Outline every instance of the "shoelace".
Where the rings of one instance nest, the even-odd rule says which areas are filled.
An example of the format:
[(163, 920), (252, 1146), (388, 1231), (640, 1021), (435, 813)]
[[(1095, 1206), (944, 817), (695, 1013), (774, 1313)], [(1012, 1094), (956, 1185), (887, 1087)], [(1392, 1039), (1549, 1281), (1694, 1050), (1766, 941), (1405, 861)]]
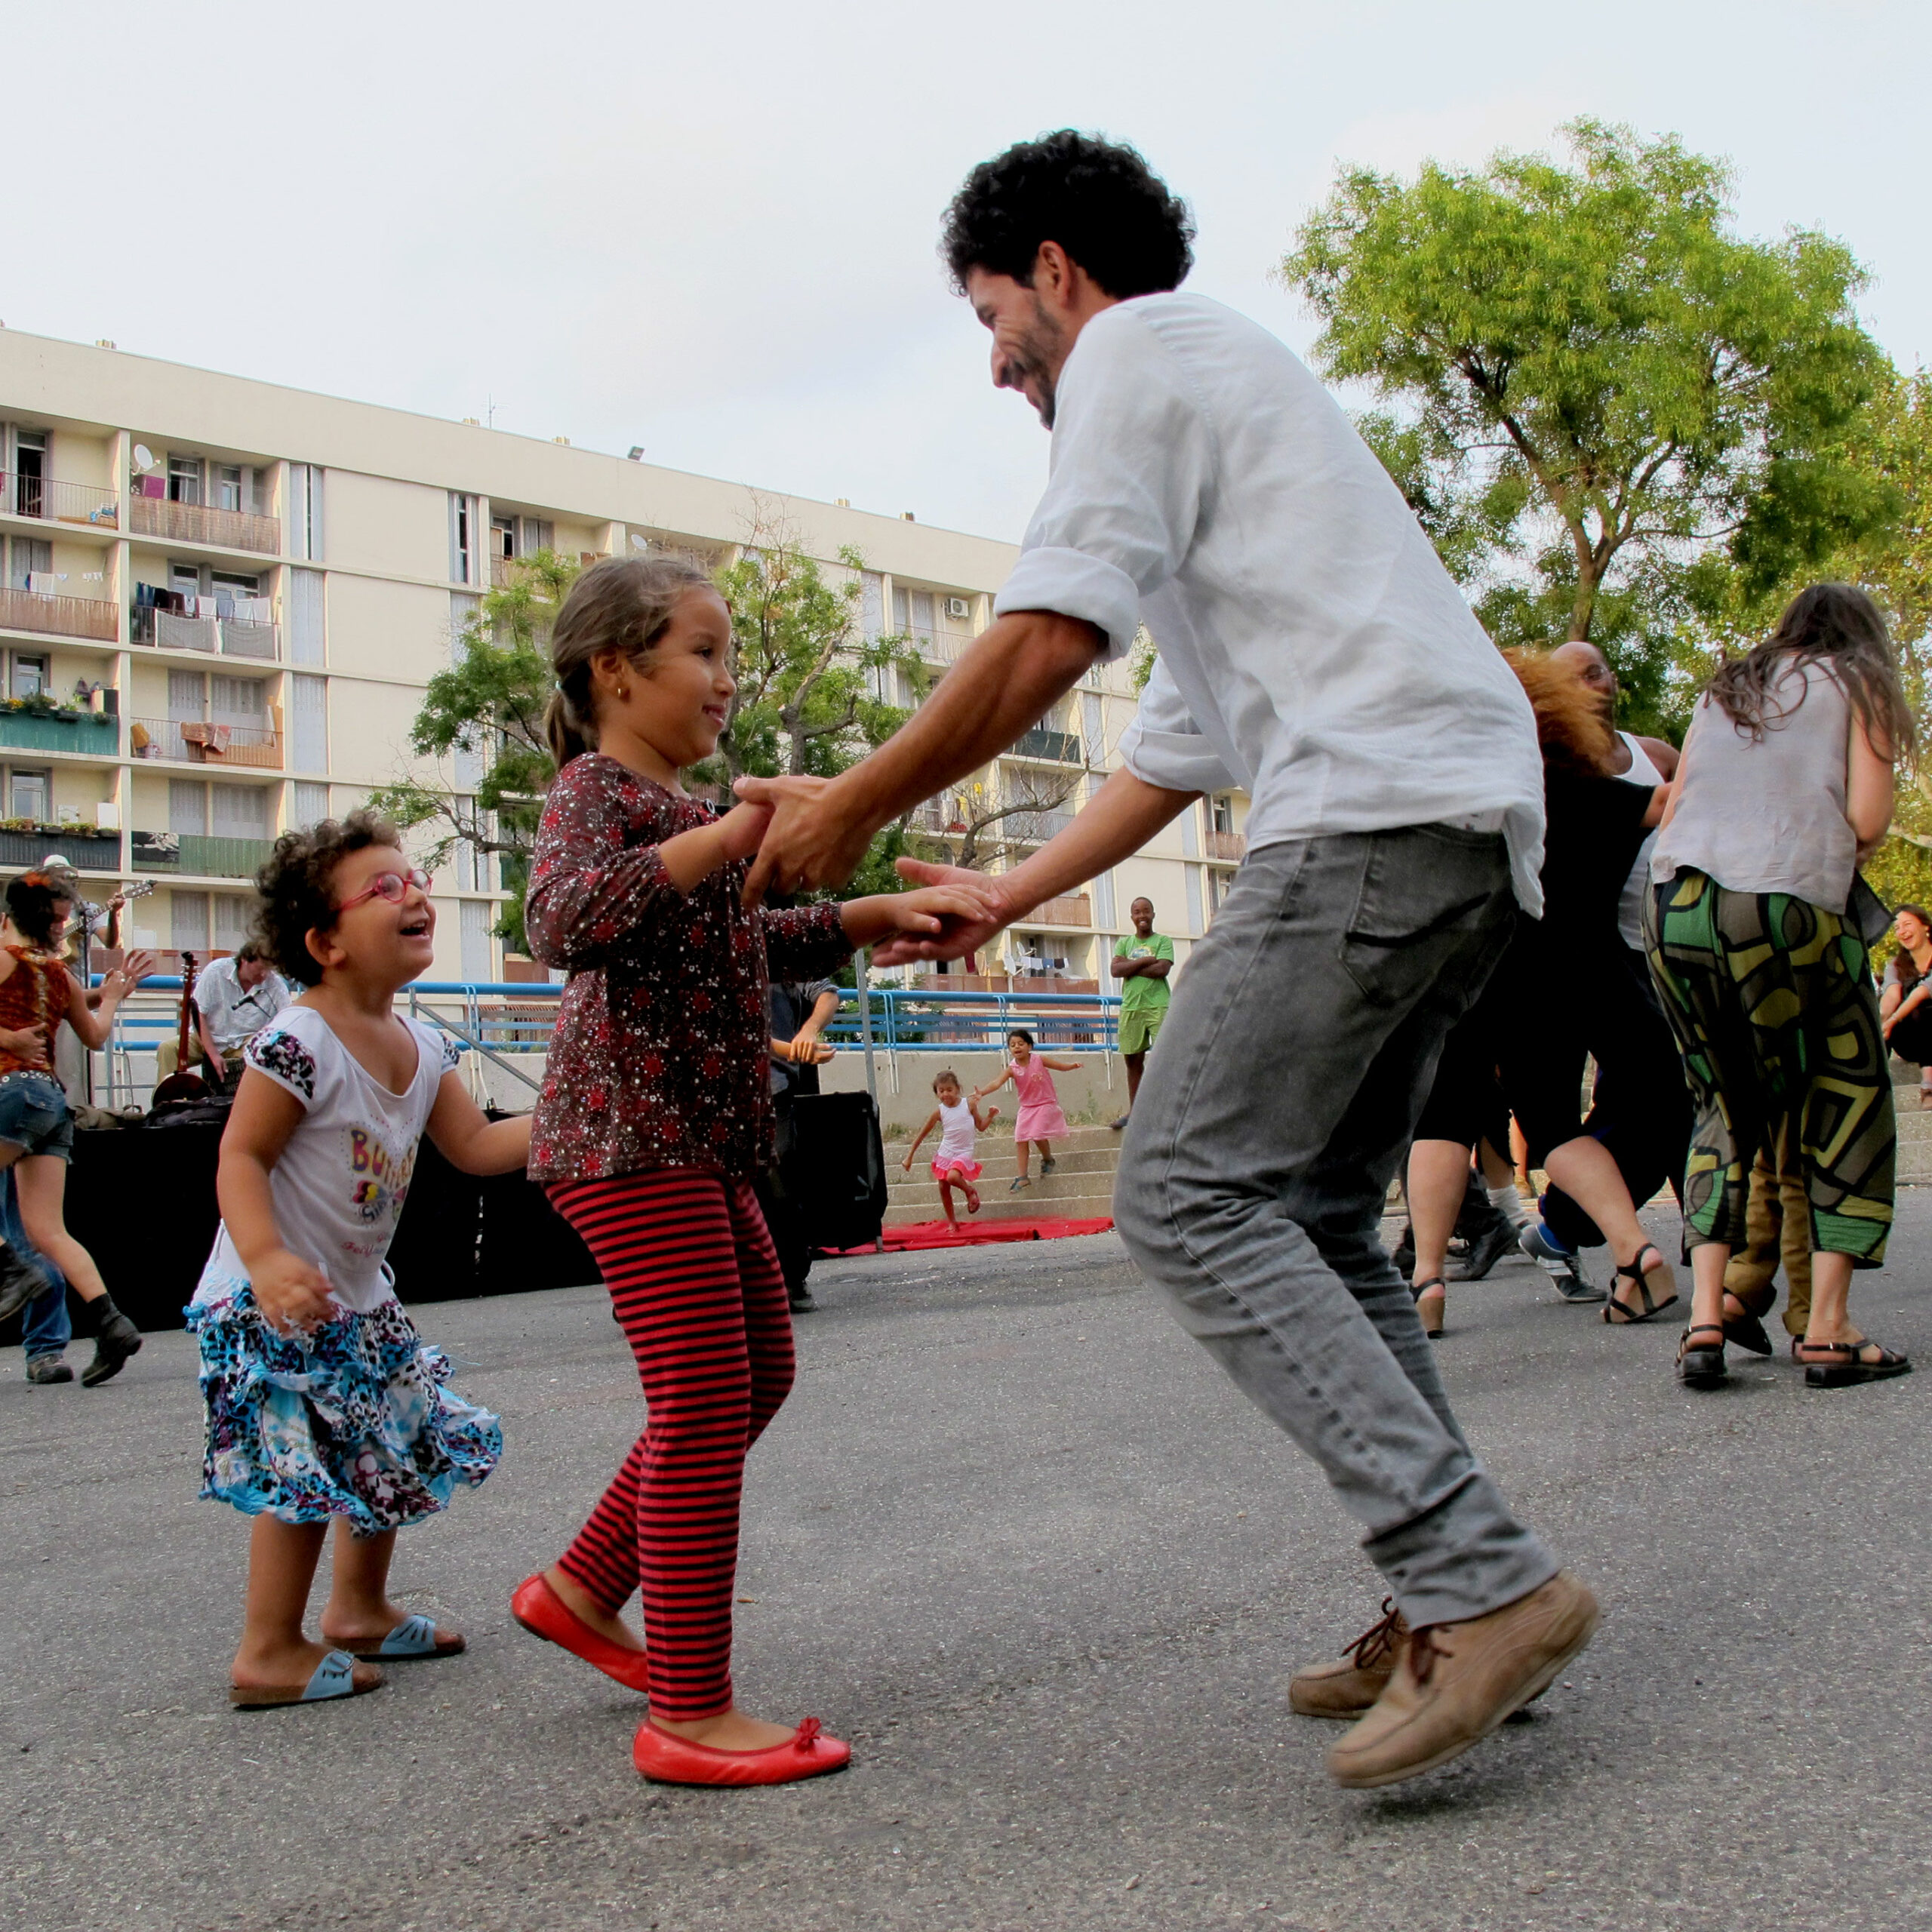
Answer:
[(815, 1717), (808, 1717), (801, 1722), (793, 1742), (796, 1748), (802, 1751), (814, 1751), (817, 1747), (817, 1740), (822, 1731), (822, 1721)]
[(1440, 1642), (1438, 1626), (1419, 1626), (1412, 1630), (1408, 1658), (1409, 1669), (1417, 1684), (1427, 1684), (1432, 1675), (1434, 1661), (1437, 1657), (1448, 1657), (1454, 1654)]
[(1392, 1597), (1383, 1599), (1381, 1619), (1346, 1648), (1354, 1656), (1358, 1668), (1367, 1669), (1394, 1648), (1398, 1637), (1397, 1626), (1401, 1618)]

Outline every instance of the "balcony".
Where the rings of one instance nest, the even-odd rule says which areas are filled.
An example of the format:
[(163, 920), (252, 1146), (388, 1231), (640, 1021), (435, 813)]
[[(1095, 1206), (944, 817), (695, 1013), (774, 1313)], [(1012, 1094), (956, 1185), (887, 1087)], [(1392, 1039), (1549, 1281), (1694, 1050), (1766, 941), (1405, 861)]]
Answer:
[(1243, 835), (1230, 832), (1211, 829), (1205, 833), (1204, 855), (1209, 860), (1221, 863), (1238, 864), (1244, 857), (1246, 842)]
[(132, 863), (135, 872), (250, 879), (272, 854), (274, 842), (268, 838), (137, 831), (132, 834)]
[(1014, 813), (991, 828), (995, 834), (1017, 843), (1044, 844), (1070, 828), (1074, 822), (1073, 814), (1040, 810)]
[(279, 657), (279, 626), (273, 623), (234, 618), (188, 617), (149, 606), (137, 606), (132, 611), (131, 641), (137, 645), (261, 660), (273, 660)]
[(45, 752), (72, 752), (113, 759), (118, 753), (118, 719), (112, 715), (84, 712), (58, 715), (51, 712), (0, 708), (0, 747)]
[(272, 728), (219, 723), (136, 717), (131, 721), (131, 746), (134, 758), (165, 759), (224, 767), (280, 770), (283, 765), (282, 734)]
[(0, 471), (0, 512), (57, 523), (112, 530), (119, 528), (119, 500), (113, 491), (97, 486), (71, 483), (38, 475)]
[(1023, 734), (1011, 748), (1009, 755), (1078, 765), (1084, 762), (1081, 741), (1077, 734), (1036, 728)]
[(107, 599), (75, 597), (38, 589), (0, 589), (0, 627), (112, 643), (118, 641), (117, 608)]
[[(128, 499), (128, 528), (137, 537), (158, 537), (171, 543), (218, 543), (229, 550), (259, 550), (269, 557), (278, 556), (281, 550), (281, 518), (257, 515), (251, 510), (217, 510), (207, 503), (177, 503), (170, 497), (152, 497), (142, 493)], [(151, 484), (159, 479), (146, 476), (141, 481)]]
[(0, 866), (38, 866), (43, 859), (61, 857), (83, 872), (111, 872), (121, 870), (121, 834), (117, 832), (84, 832), (72, 826), (63, 826), (51, 832), (45, 826), (36, 826), (31, 832), (0, 832)]
[(1034, 909), (1026, 923), (1057, 927), (1090, 928), (1092, 924), (1091, 900), (1086, 894), (1072, 894), (1048, 900)]

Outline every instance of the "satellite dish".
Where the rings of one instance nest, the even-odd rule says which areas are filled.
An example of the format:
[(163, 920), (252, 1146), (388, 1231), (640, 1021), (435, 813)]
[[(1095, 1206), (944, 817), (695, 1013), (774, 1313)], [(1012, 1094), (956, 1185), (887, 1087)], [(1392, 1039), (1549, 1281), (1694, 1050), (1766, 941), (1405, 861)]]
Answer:
[(629, 537), (629, 543), (635, 548), (641, 551), (648, 551), (650, 547), (650, 539), (641, 533), (632, 532)]
[(155, 459), (145, 445), (137, 443), (134, 447), (133, 454), (135, 462), (139, 469), (144, 472), (152, 469), (155, 466)]

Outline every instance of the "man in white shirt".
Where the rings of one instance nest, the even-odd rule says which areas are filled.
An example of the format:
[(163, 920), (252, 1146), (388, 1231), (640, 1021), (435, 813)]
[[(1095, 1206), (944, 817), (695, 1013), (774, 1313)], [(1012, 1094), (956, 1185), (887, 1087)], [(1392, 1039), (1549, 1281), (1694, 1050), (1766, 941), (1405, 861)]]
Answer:
[(238, 1075), (245, 1044), (291, 1002), (289, 988), (254, 941), (248, 941), (230, 956), (211, 961), (197, 974), (192, 996), (197, 1017), (197, 1035), (210, 1075), (228, 1085)]
[(1539, 912), (1543, 780), (1533, 718), (1520, 686), (1478, 626), (1395, 487), (1334, 402), (1294, 355), (1256, 325), (1207, 299), (1174, 292), (1191, 263), (1191, 220), (1134, 152), (1066, 131), (1015, 149), (974, 171), (950, 209), (944, 248), (956, 283), (992, 335), (994, 382), (1020, 391), (1054, 433), (1050, 481), (989, 628), (894, 739), (835, 780), (740, 780), (740, 794), (776, 807), (749, 889), (847, 878), (878, 826), (1011, 745), (1101, 656), (1124, 654), (1144, 621), (1159, 654), (1117, 771), (1066, 832), (1007, 874), (946, 873), (981, 894), (982, 919), (877, 955), (879, 961), (963, 955), (1039, 903), (1123, 860), (1205, 791), (1247, 789), (1248, 857), (1169, 1007), (1161, 1051), (1126, 1131), (1115, 1208), (1121, 1233), (1144, 1274), (1247, 1392), (1322, 1465), (1398, 1607), (1347, 1660), (1300, 1674), (1291, 1700), (1308, 1713), (1361, 1717), (1329, 1754), (1331, 1775), (1352, 1787), (1394, 1783), (1457, 1755), (1546, 1687), (1595, 1628), (1595, 1601), (1511, 1514), (1458, 1430), (1411, 1298), (1377, 1238), (1385, 1189), (1413, 1128), (1443, 1036), (1480, 991), (1522, 906)]

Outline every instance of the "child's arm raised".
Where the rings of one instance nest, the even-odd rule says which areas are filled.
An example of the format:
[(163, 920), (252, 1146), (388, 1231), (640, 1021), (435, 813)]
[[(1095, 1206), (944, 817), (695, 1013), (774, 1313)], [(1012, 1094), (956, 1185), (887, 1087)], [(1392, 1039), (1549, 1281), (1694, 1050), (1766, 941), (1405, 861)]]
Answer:
[(1014, 1077), (1012, 1068), (1009, 1066), (995, 1081), (983, 1087), (976, 1088), (972, 1090), (971, 1098), (976, 1103), (988, 1094), (996, 1091)]
[(891, 934), (928, 937), (939, 932), (946, 916), (968, 920), (980, 917), (985, 908), (984, 897), (976, 888), (957, 883), (893, 894), (878, 895), (846, 901), (838, 909), (847, 940), (854, 947), (868, 946)]
[(681, 897), (720, 866), (754, 853), (771, 816), (769, 808), (739, 806), (718, 819), (650, 844), (626, 846), (626, 816), (616, 797), (586, 791), (573, 798), (540, 829), (525, 920), (534, 955), (547, 965), (574, 969), (599, 964), (626, 934), (652, 915), (666, 885)]
[(284, 1247), (275, 1219), (270, 1175), (306, 1111), (300, 1099), (254, 1068), (245, 1068), (220, 1145), (217, 1174), (217, 1201), (229, 1237), (248, 1271), (254, 1301), (272, 1326), (285, 1331), (331, 1319), (337, 1312), (329, 1296), (329, 1284), (320, 1269)]
[(992, 1121), (999, 1116), (1001, 1110), (997, 1106), (987, 1108), (983, 1115), (979, 1106), (979, 1096), (976, 1091), (968, 1100), (977, 1132), (985, 1132)]
[(515, 1171), (528, 1165), (532, 1117), (525, 1114), (492, 1121), (478, 1108), (456, 1072), (444, 1073), (426, 1128), (440, 1153), (459, 1171), (480, 1177)]
[(1068, 1072), (1079, 1070), (1081, 1063), (1076, 1060), (1066, 1057), (1057, 1058), (1043, 1054), (1039, 1056), (1041, 1064), (1051, 1071)]
[(905, 1170), (909, 1172), (918, 1147), (940, 1122), (940, 1116), (939, 1111), (935, 1109), (909, 1148), (903, 1164)]

